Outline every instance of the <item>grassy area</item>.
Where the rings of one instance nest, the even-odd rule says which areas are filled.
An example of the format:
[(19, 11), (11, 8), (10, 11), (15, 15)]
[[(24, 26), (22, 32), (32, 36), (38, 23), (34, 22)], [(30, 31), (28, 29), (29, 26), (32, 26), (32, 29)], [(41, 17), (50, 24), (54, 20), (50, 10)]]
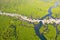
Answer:
[[(34, 0), (15, 0), (17, 1), (13, 0), (7, 0), (9, 1), (6, 0), (2, 1), (4, 0), (0, 0), (0, 9), (2, 12), (6, 12), (17, 13), (28, 16), (28, 17), (32, 16), (34, 18), (40, 18), (47, 14), (48, 12), (49, 7), (53, 5), (54, 5), (55, 1), (51, 2), (46, 2), (40, 1), (36, 0), (38, 1)], [(54, 14), (59, 13), (59, 11), (57, 12), (54, 11), (60, 10), (59, 6), (60, 7), (59, 5), (57, 8), (52, 9), (53, 15), (54, 17)]]
[[(36, 35), (34, 30), (34, 28), (32, 28), (33, 26), (32, 24), (29, 24), (27, 25), (27, 23), (26, 22), (22, 23), (23, 21), (17, 20), (15, 18), (7, 17), (7, 16), (0, 16), (0, 22), (1, 24), (0, 24), (0, 40), (16, 40), (17, 39), (17, 40), (38, 40), (39, 38)], [(15, 32), (14, 32), (14, 27), (11, 26), (11, 25), (15, 25), (16, 26), (16, 33), (17, 33), (17, 35), (16, 34), (14, 34)], [(15, 35), (18, 37), (15, 37)], [(25, 27), (26, 24), (27, 26)], [(29, 27), (28, 25), (30, 25)], [(25, 24), (23, 25), (23, 24)]]
[[(27, 22), (19, 20), (13, 17), (14, 18), (6, 16), (1, 15), (3, 16), (0, 15), (0, 40), (17, 40), (15, 39), (20, 40), (39, 40), (38, 36), (36, 35), (33, 27), (35, 27), (31, 24), (30, 24)], [(42, 1), (36, 0), (0, 0), (0, 10), (3, 12), (16, 13), (28, 16), (28, 17), (32, 16), (34, 18), (40, 18), (47, 14), (48, 14), (48, 10), (50, 6), (54, 5), (55, 1), (55, 0), (49, 2), (45, 2), (41, 0)], [(56, 31), (53, 25), (48, 24), (49, 33), (47, 30), (44, 34), (45, 36), (48, 40), (55, 40), (56, 32)], [(60, 13), (60, 5), (57, 7), (52, 9), (52, 11), (53, 15), (55, 18), (57, 13), (57, 17), (60, 17), (60, 16), (59, 16), (58, 16)], [(43, 32), (44, 26), (40, 29), (40, 32)], [(16, 27), (16, 30), (13, 30), (15, 29), (10, 26), (12, 25)], [(59, 34), (57, 39), (60, 40), (60, 34)], [(60, 25), (58, 25), (58, 29), (60, 29)], [(18, 34), (13, 34), (16, 32)], [(57, 10), (58, 10), (58, 11), (57, 12)], [(15, 37), (16, 36), (18, 37)]]
[[(15, 0), (17, 1), (12, 0), (11, 1), (7, 0), (9, 1), (5, 0), (4, 1), (2, 0), (0, 2), (0, 7), (1, 11), (6, 12), (17, 13), (28, 16), (28, 17), (32, 16), (34, 18), (41, 18), (42, 17), (47, 14), (48, 12), (48, 8), (54, 4), (55, 3), (42, 2), (43, 1), (30, 0)], [(43, 15), (43, 16), (42, 16), (42, 15)]]

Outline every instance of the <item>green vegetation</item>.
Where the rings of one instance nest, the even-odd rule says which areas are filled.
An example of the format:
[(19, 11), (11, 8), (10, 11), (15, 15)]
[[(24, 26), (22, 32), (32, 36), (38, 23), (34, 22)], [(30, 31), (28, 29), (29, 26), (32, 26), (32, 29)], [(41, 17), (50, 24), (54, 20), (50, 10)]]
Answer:
[[(17, 40), (38, 40), (39, 38), (36, 35), (34, 30), (34, 28), (32, 28), (33, 26), (32, 24), (29, 24), (27, 25), (27, 23), (26, 22), (21, 21), (14, 18), (8, 17), (7, 16), (0, 16), (0, 23), (2, 23), (0, 24), (0, 40), (16, 40), (17, 39)], [(14, 27), (11, 26), (12, 25), (16, 26), (16, 30), (14, 30)], [(25, 27), (26, 24), (27, 26)], [(22, 24), (24, 24), (23, 26)], [(16, 32), (15, 31), (16, 31)], [(15, 34), (16, 33), (16, 34)], [(16, 37), (15, 37), (16, 36)]]
[[(35, 27), (33, 25), (27, 22), (19, 20), (14, 17), (13, 18), (11, 17), (5, 16), (1, 15), (3, 16), (0, 15), (0, 40), (39, 40), (38, 36), (35, 34), (35, 31), (33, 27)], [(26, 15), (28, 17), (32, 16), (34, 18), (40, 18), (47, 14), (48, 14), (48, 10), (50, 6), (54, 5), (55, 1), (53, 0), (53, 2), (46, 2), (35, 0), (0, 0), (0, 10), (3, 12), (14, 13), (23, 14), (21, 15)], [(48, 24), (48, 27), (49, 31), (44, 32), (45, 37), (49, 40), (55, 40), (56, 34), (56, 30), (54, 26), (50, 24)], [(59, 18), (60, 16), (58, 16), (60, 13), (60, 5), (56, 8), (52, 9), (53, 15), (55, 17), (56, 17), (56, 13)], [(44, 28), (44, 24), (43, 26), (40, 30), (40, 32), (43, 32)], [(60, 40), (60, 35), (59, 33), (57, 40)], [(59, 28), (57, 29), (60, 29), (60, 25), (56, 26)], [(14, 29), (13, 25), (14, 27), (15, 25), (16, 29)], [(35, 24), (37, 24), (36, 22)], [(11, 26), (12, 24), (13, 26)], [(57, 12), (57, 10), (58, 10), (58, 11)], [(15, 33), (16, 33), (16, 34), (15, 35)]]

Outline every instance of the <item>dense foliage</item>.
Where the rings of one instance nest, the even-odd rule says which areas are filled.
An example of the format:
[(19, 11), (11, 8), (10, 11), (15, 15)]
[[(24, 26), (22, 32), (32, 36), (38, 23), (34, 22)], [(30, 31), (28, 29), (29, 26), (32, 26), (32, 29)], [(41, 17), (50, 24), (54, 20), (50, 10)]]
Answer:
[[(13, 17), (3, 16), (4, 15), (1, 16), (0, 14), (0, 40), (39, 40), (38, 36), (35, 34), (35, 32), (33, 24), (31, 24), (22, 20), (22, 21), (15, 18), (16, 17), (11, 18)], [(50, 6), (54, 5), (55, 1), (54, 0), (49, 2), (46, 2), (38, 0), (0, 0), (0, 10), (3, 12), (14, 13), (18, 13), (24, 15), (28, 16), (26, 17), (31, 17), (32, 16), (34, 18), (40, 18), (47, 14), (48, 14), (48, 10)], [(48, 27), (49, 30), (45, 31), (44, 34), (44, 35), (47, 39), (48, 40), (55, 40), (56, 34), (56, 28), (51, 24), (47, 24), (49, 25), (45, 27)], [(60, 15), (59, 17), (60, 13), (60, 5), (56, 8), (52, 9), (53, 16), (56, 17), (58, 17), (59, 19)], [(41, 34), (44, 30), (45, 28), (44, 24), (43, 26), (40, 30)], [(60, 33), (57, 38), (57, 40), (60, 40)], [(60, 31), (60, 25), (57, 26)], [(58, 10), (58, 11), (57, 12), (57, 10)], [(57, 15), (58, 16), (56, 16), (56, 15)]]

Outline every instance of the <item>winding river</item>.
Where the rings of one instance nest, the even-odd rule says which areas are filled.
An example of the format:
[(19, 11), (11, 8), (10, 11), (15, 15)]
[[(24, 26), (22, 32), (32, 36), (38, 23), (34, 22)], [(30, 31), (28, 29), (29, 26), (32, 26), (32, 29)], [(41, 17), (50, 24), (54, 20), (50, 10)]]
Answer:
[[(51, 6), (48, 10), (48, 14), (41, 18), (41, 20), (37, 20), (27, 19), (28, 18), (24, 16), (24, 17), (18, 14), (14, 14), (6, 13), (0, 13), (0, 15), (5, 15), (13, 17), (16, 17), (20, 19), (20, 20), (24, 20), (30, 22), (32, 22), (33, 23), (35, 32), (38, 37), (42, 40), (47, 40), (43, 33), (39, 33), (41, 32), (39, 31), (44, 24), (43, 25), (44, 21), (43, 23), (44, 19), (46, 19), (46, 17), (52, 18), (53, 20), (52, 13), (52, 8), (54, 8), (58, 6), (59, 3), (60, 5), (60, 2), (56, 2), (54, 6)], [(56, 23), (52, 25), (54, 25), (56, 29), (56, 39), (58, 34), (57, 31), (58, 33), (57, 25), (55, 25)], [(34, 24), (34, 22), (38, 22), (38, 24)], [(54, 19), (53, 21), (55, 22), (57, 20)], [(60, 22), (60, 18), (58, 22), (59, 24)], [(15, 28), (14, 26), (15, 30), (17, 29)], [(48, 20), (48, 22), (49, 22), (49, 21)], [(51, 20), (51, 22), (52, 22), (52, 21)], [(46, 23), (47, 23), (47, 22), (46, 21)], [(47, 29), (48, 29), (48, 28), (47, 27)]]
[(46, 40), (46, 39), (43, 34), (44, 33), (40, 33), (40, 31), (39, 31), (43, 24), (41, 20), (37, 25), (35, 23), (34, 25), (34, 29), (37, 36), (42, 40)]
[[(37, 36), (42, 40), (47, 40), (42, 32), (41, 34), (40, 31), (39, 31), (43, 25), (42, 21), (41, 21), (36, 25), (34, 25), (34, 29)], [(50, 13), (41, 18), (44, 19), (47, 17), (51, 17), (52, 13), (51, 11), (52, 7), (50, 7), (48, 11)]]
[[(41, 28), (43, 24), (41, 20), (37, 25), (34, 25), (34, 29), (36, 34), (41, 40), (47, 40), (44, 35), (43, 33), (40, 33), (40, 31), (39, 31)], [(54, 6), (52, 6), (48, 9), (48, 14), (41, 18), (42, 20), (45, 19), (46, 17), (52, 18), (52, 8), (54, 8), (58, 6), (59, 3), (56, 3)], [(54, 26), (55, 26), (56, 29), (56, 38), (55, 39), (57, 39), (57, 35), (58, 35), (58, 29), (57, 29), (57, 25), (55, 24)], [(56, 25), (56, 26), (55, 25)]]

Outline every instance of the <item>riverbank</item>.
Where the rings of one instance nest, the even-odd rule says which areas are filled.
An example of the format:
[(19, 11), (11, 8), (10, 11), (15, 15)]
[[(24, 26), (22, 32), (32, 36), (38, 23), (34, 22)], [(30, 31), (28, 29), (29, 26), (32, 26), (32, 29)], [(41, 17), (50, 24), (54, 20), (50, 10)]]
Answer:
[(21, 14), (17, 14), (13, 13), (15, 14), (11, 13), (7, 13), (3, 12), (4, 13), (0, 12), (0, 15), (4, 15), (8, 16), (15, 17), (21, 20), (23, 20), (34, 23), (34, 22), (38, 22), (38, 24), (41, 20), (43, 23), (43, 24), (47, 23), (48, 25), (49, 23), (54, 24), (52, 23), (60, 24), (60, 19), (54, 18), (56, 19), (52, 18), (47, 19), (49, 20), (45, 19), (42, 20), (37, 19), (32, 19), (25, 16), (19, 15)]

